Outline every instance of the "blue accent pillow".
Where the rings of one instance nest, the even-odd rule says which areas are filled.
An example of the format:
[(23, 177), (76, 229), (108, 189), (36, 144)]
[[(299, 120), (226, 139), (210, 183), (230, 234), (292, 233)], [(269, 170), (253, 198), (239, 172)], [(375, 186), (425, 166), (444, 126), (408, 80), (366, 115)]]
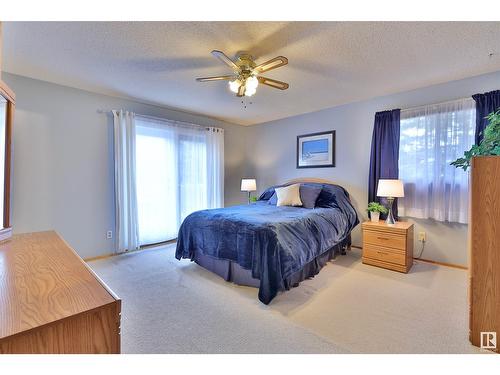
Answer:
[(277, 205), (277, 195), (275, 191), (272, 196), (270, 198), (268, 202), (268, 204), (275, 205)]
[[(300, 197), (303, 204), (302, 207), (311, 209), (316, 206), (316, 201), (322, 190), (322, 186), (316, 185), (308, 185), (300, 184)], [(268, 204), (277, 205), (277, 195), (274, 191), (272, 195), (269, 199)]]
[(263, 193), (262, 193), (258, 199), (259, 200), (269, 200), (275, 192), (275, 186), (267, 188)]
[(337, 185), (325, 185), (317, 199), (316, 204), (317, 207), (334, 208), (339, 208), (337, 200), (337, 194), (344, 194), (348, 200), (349, 195), (343, 188)]
[(308, 208), (313, 209), (316, 205), (316, 201), (322, 190), (322, 186), (306, 185), (302, 185), (301, 183), (300, 188), (300, 197), (304, 208)]

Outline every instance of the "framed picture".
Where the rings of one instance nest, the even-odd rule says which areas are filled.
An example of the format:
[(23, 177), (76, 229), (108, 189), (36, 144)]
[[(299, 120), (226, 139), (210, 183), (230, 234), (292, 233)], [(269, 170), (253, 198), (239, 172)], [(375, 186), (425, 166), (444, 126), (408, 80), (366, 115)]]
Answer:
[(297, 136), (297, 168), (310, 168), (331, 167), (335, 167), (335, 130)]

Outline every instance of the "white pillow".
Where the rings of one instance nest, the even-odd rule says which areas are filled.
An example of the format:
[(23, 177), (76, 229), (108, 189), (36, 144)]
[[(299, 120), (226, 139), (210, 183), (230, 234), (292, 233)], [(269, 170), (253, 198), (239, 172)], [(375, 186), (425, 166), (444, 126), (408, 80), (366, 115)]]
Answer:
[(300, 198), (300, 184), (294, 184), (289, 186), (277, 188), (275, 190), (277, 197), (277, 206), (302, 206), (302, 202)]

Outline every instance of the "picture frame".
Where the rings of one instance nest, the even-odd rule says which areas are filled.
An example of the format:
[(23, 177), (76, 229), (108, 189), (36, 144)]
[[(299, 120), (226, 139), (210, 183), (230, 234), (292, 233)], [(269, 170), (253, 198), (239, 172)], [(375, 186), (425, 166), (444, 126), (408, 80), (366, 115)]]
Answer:
[(306, 134), (297, 136), (296, 163), (296, 168), (322, 168), (335, 167), (335, 130)]

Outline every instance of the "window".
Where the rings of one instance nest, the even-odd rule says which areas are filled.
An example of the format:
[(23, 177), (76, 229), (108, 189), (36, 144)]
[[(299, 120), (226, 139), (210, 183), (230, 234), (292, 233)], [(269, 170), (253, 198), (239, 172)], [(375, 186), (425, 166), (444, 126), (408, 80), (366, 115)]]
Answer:
[[(194, 126), (180, 126), (173, 122), (152, 120), (148, 118), (136, 116), (136, 168), (139, 245), (158, 243), (176, 238), (179, 227), (186, 216), (195, 211), (210, 208), (221, 207), (223, 199), (223, 147), (213, 147), (215, 137), (217, 145), (222, 144), (223, 130)], [(210, 199), (213, 187), (213, 181), (219, 182), (216, 186), (215, 199)]]
[(399, 178), (404, 181), (405, 197), (398, 200), (399, 215), (425, 219), (430, 218), (440, 221), (467, 223), (468, 217), (468, 173), (449, 164), (462, 155), (464, 151), (470, 148), (474, 142), (475, 122), (475, 103), (473, 99), (464, 99), (450, 102), (401, 111), (400, 131), (399, 166)]

